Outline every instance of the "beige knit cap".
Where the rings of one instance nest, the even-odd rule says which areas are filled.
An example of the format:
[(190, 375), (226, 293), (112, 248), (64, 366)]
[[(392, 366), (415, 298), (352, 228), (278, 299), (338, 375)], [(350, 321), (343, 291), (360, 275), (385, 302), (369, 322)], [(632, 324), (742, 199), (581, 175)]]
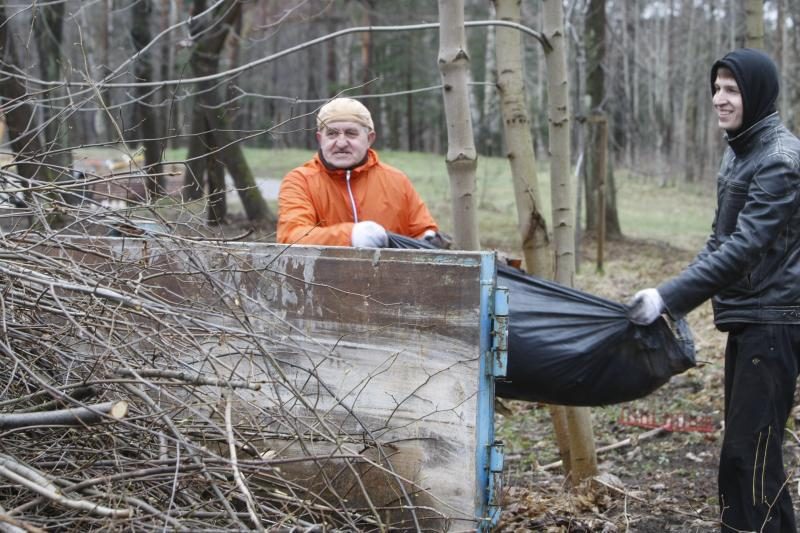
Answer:
[(368, 128), (373, 131), (374, 127), (370, 112), (364, 105), (355, 99), (347, 98), (336, 98), (323, 105), (320, 109), (317, 116), (317, 129), (322, 129), (326, 124), (336, 122), (355, 122)]

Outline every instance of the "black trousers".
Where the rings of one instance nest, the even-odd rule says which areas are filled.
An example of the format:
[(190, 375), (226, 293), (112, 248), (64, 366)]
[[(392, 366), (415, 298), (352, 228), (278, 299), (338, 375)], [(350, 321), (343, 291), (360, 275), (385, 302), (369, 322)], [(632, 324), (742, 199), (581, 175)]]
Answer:
[(793, 533), (797, 532), (791, 498), (792, 487), (786, 483), (786, 475), (783, 463), (782, 446), (786, 422), (792, 407), (800, 356), (800, 325), (760, 324), (748, 324), (729, 333), (725, 357), (725, 426), (719, 468), (718, 484), (722, 529), (724, 533), (739, 531), (752, 531), (770, 533)]

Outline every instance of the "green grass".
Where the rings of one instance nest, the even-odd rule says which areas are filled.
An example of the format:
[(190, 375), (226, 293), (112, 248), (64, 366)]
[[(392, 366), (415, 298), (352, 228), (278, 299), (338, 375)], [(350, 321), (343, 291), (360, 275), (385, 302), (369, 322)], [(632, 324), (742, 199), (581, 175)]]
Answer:
[[(715, 201), (711, 184), (701, 184), (659, 187), (654, 179), (645, 179), (617, 169), (616, 176), (618, 211), (623, 233), (627, 237), (664, 241), (681, 248), (696, 249), (700, 247), (709, 233)], [(505, 158), (479, 156), (476, 177), (476, 200), (479, 216), (479, 230), (484, 247), (513, 251), (519, 248), (519, 238), (516, 227), (516, 210), (509, 166)], [(449, 193), (449, 179), (443, 155), (436, 154), (401, 152), (380, 150), (381, 159), (407, 173), (444, 231), (453, 234)], [(293, 168), (302, 164), (313, 155), (313, 151), (302, 149), (277, 149), (273, 150), (245, 148), (245, 154), (256, 177), (279, 179)], [(546, 220), (550, 220), (550, 190), (547, 166), (540, 161), (538, 175), (541, 208)], [(185, 150), (168, 150), (165, 155), (168, 160), (179, 161), (185, 157)], [(577, 189), (573, 182), (573, 195)]]

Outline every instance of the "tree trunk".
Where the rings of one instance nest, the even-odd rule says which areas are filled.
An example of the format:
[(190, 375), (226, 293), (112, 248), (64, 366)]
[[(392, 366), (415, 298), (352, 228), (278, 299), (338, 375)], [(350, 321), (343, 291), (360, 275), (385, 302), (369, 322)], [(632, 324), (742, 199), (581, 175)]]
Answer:
[[(564, 285), (573, 286), (575, 267), (574, 214), (570, 167), (570, 118), (563, 16), (563, 8), (560, 0), (543, 0), (543, 32), (552, 47), (545, 50), (547, 65), (547, 77), (549, 101), (548, 117), (549, 121), (551, 161), (551, 185), (555, 255), (555, 280)], [(569, 407), (565, 409), (569, 431), (570, 465), (569, 472), (573, 481), (578, 482), (597, 474), (597, 462), (591, 420), (591, 414), (588, 408)]]
[[(585, 18), (584, 37), (584, 45), (586, 60), (586, 92), (589, 102), (588, 116), (595, 116), (602, 111), (604, 93), (605, 77), (604, 63), (606, 41), (605, 37), (606, 25), (605, 0), (590, 0)], [(586, 185), (584, 189), (586, 214), (585, 218), (586, 232), (591, 233), (597, 231), (598, 213), (598, 189), (597, 176), (593, 169), (593, 155), (595, 151), (591, 145), (596, 136), (592, 121), (587, 121), (588, 130), (586, 135), (587, 145), (585, 153), (585, 177)]]
[[(83, 27), (88, 27), (91, 23), (99, 29), (99, 34), (93, 45), (99, 45), (97, 50), (93, 53), (95, 46), (87, 46), (87, 59), (90, 68), (96, 67), (100, 77), (104, 77), (110, 72), (110, 38), (112, 22), (112, 0), (101, 0), (99, 6), (101, 13), (99, 17), (90, 16), (91, 9), (80, 9)], [(105, 106), (111, 103), (108, 98), (109, 89), (99, 87), (96, 95), (97, 105), (100, 109), (94, 113), (94, 130), (96, 137), (89, 137), (92, 142), (125, 142), (122, 138), (114, 139), (115, 128)], [(99, 65), (94, 63), (98, 61)]]
[[(61, 54), (63, 39), (63, 23), (65, 6), (65, 2), (34, 4), (34, 35), (38, 52), (41, 77), (48, 82), (61, 80), (63, 58)], [(68, 133), (69, 129), (67, 123), (68, 116), (66, 110), (57, 111), (64, 106), (63, 100), (58, 99), (66, 93), (62, 88), (51, 90), (41, 97), (50, 101), (51, 105), (42, 107), (42, 118), (44, 126), (44, 142), (48, 153), (54, 151), (43, 159), (47, 164), (59, 167), (62, 172), (67, 172), (72, 165), (71, 152), (67, 149), (70, 145)]]
[(189, 145), (186, 158), (183, 188), (181, 192), (184, 201), (196, 201), (202, 198), (204, 194), (204, 178), (206, 167), (206, 154), (208, 150), (208, 142), (206, 138), (208, 128), (204, 114), (199, 105), (194, 105), (191, 126), (192, 135), (189, 139)]
[[(149, 87), (137, 87), (136, 114), (142, 141), (144, 147), (145, 171), (148, 175), (147, 182), (147, 201), (150, 202), (164, 195), (164, 179), (162, 175), (161, 154), (163, 149), (160, 123), (157, 110), (153, 105), (155, 92)], [(151, 0), (141, 0), (132, 5), (131, 16), (131, 38), (138, 53), (151, 41), (149, 25), (152, 11), (152, 5)], [(153, 81), (153, 68), (148, 54), (143, 54), (136, 61), (134, 66), (136, 79), (140, 82), (148, 82)]]
[[(49, 173), (39, 160), (43, 152), (41, 140), (38, 135), (39, 127), (34, 107), (27, 101), (27, 91), (18, 78), (9, 76), (1, 76), (0, 81), (0, 95), (4, 100), (15, 104), (6, 108), (4, 112), (12, 149), (16, 154), (15, 160), (18, 174), (28, 180), (38, 179), (43, 181), (49, 179)], [(0, 54), (3, 64), (14, 70), (24, 71), (19, 61), (12, 39), (9, 35), (9, 23), (5, 11), (5, 2), (0, 2)]]
[(219, 161), (216, 156), (212, 154), (206, 158), (206, 166), (209, 186), (208, 203), (209, 201), (208, 223), (212, 225), (218, 225), (224, 223), (227, 215), (226, 189), (225, 178), (225, 167)]
[[(498, 86), (504, 126), (507, 155), (511, 169), (523, 255), (528, 272), (549, 279), (553, 279), (552, 256), (546, 221), (541, 212), (541, 195), (539, 190), (533, 141), (522, 73), (523, 63), (520, 31), (498, 26), (495, 37)], [(494, 0), (497, 19), (519, 23), (521, 18), (520, 0)]]
[[(200, 114), (204, 117), (207, 130), (213, 134), (214, 144), (220, 148), (214, 155), (227, 169), (233, 180), (238, 192), (248, 219), (255, 222), (274, 222), (275, 219), (259, 190), (251, 170), (245, 158), (241, 145), (231, 132), (226, 108), (216, 108), (222, 101), (218, 90), (213, 89), (215, 81), (199, 83), (195, 106), (200, 107), (200, 112), (195, 111), (193, 119), (198, 120)], [(242, 4), (237, 0), (225, 0), (208, 19), (212, 21), (208, 26), (191, 28), (193, 35), (202, 35), (191, 56), (190, 61), (194, 74), (199, 77), (218, 72), (220, 54), (231, 28), (242, 14)], [(188, 167), (184, 183), (193, 183), (196, 192), (198, 174), (188, 175), (190, 170)], [(197, 1), (194, 5), (194, 13), (201, 12), (205, 6), (205, 1)], [(193, 128), (195, 135), (204, 128), (199, 128), (195, 124)]]
[[(789, 62), (786, 52), (787, 48), (786, 43), (787, 36), (786, 27), (786, 0), (776, 0), (777, 8), (776, 28), (775, 33), (776, 36), (774, 48), (775, 50), (774, 55), (779, 71), (780, 78), (784, 83), (790, 79), (787, 66)], [(785, 122), (789, 123), (789, 109), (788, 104), (789, 100), (788, 96), (790, 92), (785, 85), (780, 92), (778, 107)]]
[(764, 9), (763, 0), (745, 0), (745, 25), (746, 29), (745, 42), (746, 47), (760, 49), (764, 50)]
[[(586, 89), (589, 102), (589, 116), (596, 118), (587, 122), (587, 144), (585, 168), (586, 185), (585, 189), (586, 215), (586, 232), (597, 231), (599, 220), (599, 204), (602, 200), (604, 207), (604, 236), (610, 238), (618, 238), (622, 236), (616, 205), (616, 191), (608, 177), (612, 170), (613, 163), (608, 153), (608, 146), (592, 148), (592, 143), (601, 137), (596, 129), (606, 118), (606, 106), (605, 71), (607, 62), (606, 51), (606, 0), (591, 0), (586, 16), (585, 29), (586, 71)], [(605, 172), (600, 176), (601, 169), (595, 168), (599, 148), (604, 150)], [(604, 182), (606, 186), (600, 192), (600, 185)]]
[(450, 182), (455, 246), (460, 249), (475, 250), (480, 249), (475, 201), (477, 156), (474, 142), (467, 83), (468, 79), (469, 57), (467, 50), (464, 23), (464, 0), (439, 0), (440, 42), (438, 62), (442, 80), (444, 107), (446, 121), (448, 146), (446, 161)]

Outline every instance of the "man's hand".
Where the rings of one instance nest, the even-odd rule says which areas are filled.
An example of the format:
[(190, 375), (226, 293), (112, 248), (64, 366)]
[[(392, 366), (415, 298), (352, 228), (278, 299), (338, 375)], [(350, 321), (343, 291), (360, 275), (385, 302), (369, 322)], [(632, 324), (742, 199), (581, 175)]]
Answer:
[(373, 248), (386, 247), (388, 244), (388, 236), (385, 229), (378, 223), (371, 221), (365, 221), (354, 224), (351, 235), (351, 242), (354, 247), (367, 248)]
[(664, 310), (665, 305), (657, 289), (649, 288), (637, 292), (629, 303), (628, 318), (633, 322), (640, 325), (648, 325), (656, 321)]
[(426, 230), (423, 235), (422, 239), (438, 249), (450, 249), (452, 245), (452, 238), (445, 234), (432, 230)]

